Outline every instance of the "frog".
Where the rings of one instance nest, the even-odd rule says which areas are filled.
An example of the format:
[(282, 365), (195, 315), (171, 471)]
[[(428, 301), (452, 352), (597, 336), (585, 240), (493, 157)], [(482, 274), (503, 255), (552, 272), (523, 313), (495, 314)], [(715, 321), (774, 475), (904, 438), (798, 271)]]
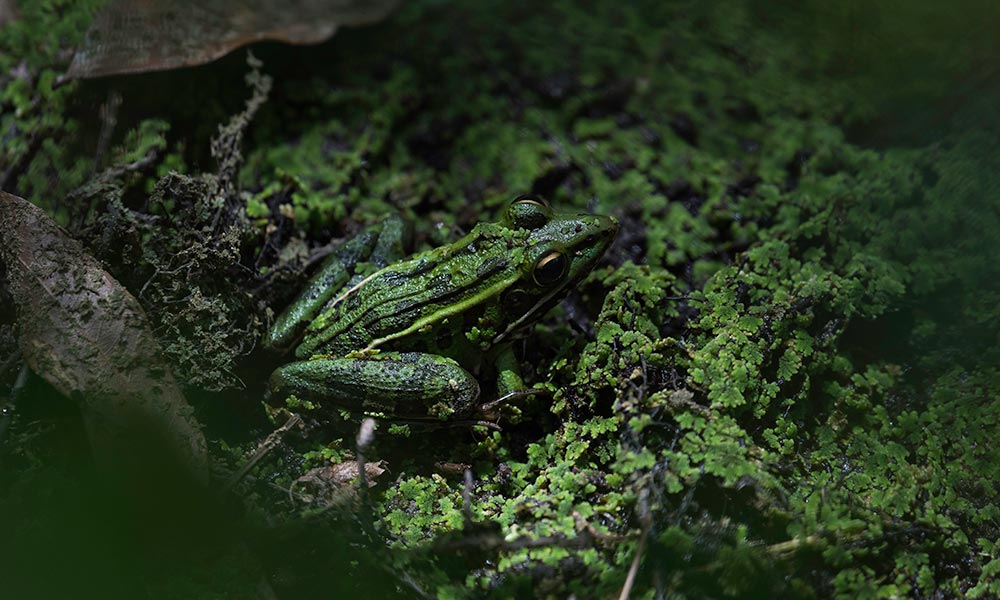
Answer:
[(289, 398), (312, 407), (410, 421), (444, 421), (481, 411), (481, 387), (475, 373), (492, 373), (496, 380), (494, 404), (527, 392), (512, 342), (562, 300), (596, 265), (618, 234), (618, 222), (613, 216), (555, 211), (540, 196), (524, 195), (512, 199), (497, 222), (480, 222), (459, 240), (405, 258), (403, 250), (407, 229), (401, 217), (389, 218), (336, 248), (301, 293), (277, 319), (264, 340), (267, 347), (293, 349), (296, 360), (280, 366), (269, 377), (270, 396)]

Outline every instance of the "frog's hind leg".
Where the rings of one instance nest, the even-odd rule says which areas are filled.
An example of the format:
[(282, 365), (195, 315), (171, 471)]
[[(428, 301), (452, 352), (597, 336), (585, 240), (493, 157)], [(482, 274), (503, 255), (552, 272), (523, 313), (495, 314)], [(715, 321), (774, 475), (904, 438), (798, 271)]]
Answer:
[(382, 220), (379, 224), (380, 230), (376, 241), (368, 260), (379, 269), (383, 268), (394, 262), (401, 260), (405, 257), (412, 240), (412, 226), (398, 215), (392, 215)]
[(338, 293), (346, 284), (362, 277), (364, 273), (358, 273), (359, 265), (369, 261), (376, 268), (381, 268), (392, 262), (400, 259), (404, 254), (404, 245), (408, 243), (409, 229), (399, 216), (391, 216), (376, 224), (365, 229), (354, 237), (336, 247), (327, 258), (296, 299), (281, 313), (265, 336), (264, 343), (265, 347), (282, 350), (287, 349), (295, 344), (306, 327)]
[(271, 376), (270, 384), (272, 392), (282, 395), (294, 394), (299, 400), (308, 400), (325, 411), (343, 409), (394, 418), (425, 419), (429, 417), (442, 420), (454, 415), (468, 414), (474, 407), (479, 396), (479, 385), (473, 376), (452, 359), (432, 354), (416, 352), (387, 352), (366, 357), (320, 358), (292, 363), (279, 368)]

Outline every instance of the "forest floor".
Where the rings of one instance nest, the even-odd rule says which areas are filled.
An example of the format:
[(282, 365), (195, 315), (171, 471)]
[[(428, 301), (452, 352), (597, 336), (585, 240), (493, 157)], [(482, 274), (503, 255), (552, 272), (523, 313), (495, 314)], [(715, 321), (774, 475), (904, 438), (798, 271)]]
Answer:
[(999, 56), (991, 35), (998, 13), (853, 5), (834, 14), (817, 1), (793, 8), (780, 2), (560, 2), (409, 2), (379, 25), (344, 30), (319, 47), (259, 44), (198, 68), (75, 82), (51, 89), (85, 8), (27, 9), (0, 40), (0, 173), (3, 189), (41, 206), (138, 300), (204, 431), (216, 475), (239, 472), (265, 437), (307, 406), (264, 403), (267, 374), (282, 361), (259, 348), (262, 334), (331, 246), (392, 213), (413, 224), (415, 251), (451, 243), (482, 221), (497, 221), (514, 196), (540, 194), (556, 209), (616, 216), (619, 236), (596, 269), (515, 345), (527, 382), (547, 391), (507, 408), (499, 431), (470, 425), (433, 430), (383, 421), (365, 452), (374, 486), (365, 494), (296, 494), (306, 476), (358, 461), (356, 414), (287, 434), (200, 519), (158, 504), (138, 509), (98, 484), (78, 406), (51, 389), (44, 374), (21, 379), (15, 300), (0, 294), (0, 379), (13, 393), (0, 426), (0, 581), (41, 598), (99, 589), (104, 597), (263, 597), (372, 596), (483, 597), (676, 597), (988, 598), (1000, 595), (1000, 448), (1000, 304), (1000, 164), (1000, 85), (982, 64)]

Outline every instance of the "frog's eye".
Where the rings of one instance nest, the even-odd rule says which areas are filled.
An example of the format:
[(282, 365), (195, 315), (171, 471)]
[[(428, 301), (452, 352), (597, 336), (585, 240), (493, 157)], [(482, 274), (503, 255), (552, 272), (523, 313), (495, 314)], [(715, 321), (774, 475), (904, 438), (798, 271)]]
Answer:
[(536, 264), (533, 273), (534, 281), (541, 286), (549, 286), (561, 280), (566, 271), (568, 263), (566, 256), (561, 252), (557, 251), (553, 251), (542, 257)]
[(522, 194), (513, 200), (511, 204), (513, 205), (522, 204), (529, 204), (538, 205), (545, 208), (549, 208), (548, 202), (541, 197), (531, 194)]
[(516, 228), (522, 228), (532, 230), (543, 226), (550, 220), (552, 213), (546, 202), (539, 197), (531, 195), (521, 195), (512, 202), (507, 212), (510, 223)]

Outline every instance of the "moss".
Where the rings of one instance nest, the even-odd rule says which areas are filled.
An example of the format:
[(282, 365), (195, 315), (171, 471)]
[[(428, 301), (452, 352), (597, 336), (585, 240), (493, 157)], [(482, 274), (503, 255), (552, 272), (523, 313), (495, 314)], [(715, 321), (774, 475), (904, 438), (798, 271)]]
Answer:
[(67, 53), (81, 41), (87, 25), (103, 0), (80, 2), (30, 2), (18, 7), (17, 18), (3, 25), (3, 35), (0, 41), (0, 188), (20, 194), (53, 210), (58, 216), (59, 200), (75, 187), (82, 184), (92, 172), (93, 163), (81, 159), (80, 122), (70, 115), (76, 84), (59, 85), (58, 77), (68, 64)]
[[(865, 129), (899, 91), (886, 89), (861, 104), (851, 85), (873, 86), (885, 64), (874, 50), (823, 46), (844, 31), (808, 25), (826, 12), (815, 7), (762, 27), (762, 9), (747, 3), (596, 2), (586, 10), (558, 0), (539, 6), (522, 2), (408, 3), (385, 25), (339, 34), (300, 70), (291, 51), (261, 48), (265, 70), (278, 76), (273, 99), (233, 122), (219, 170), (199, 174), (191, 141), (167, 119), (141, 121), (107, 153), (109, 165), (124, 165), (157, 155), (149, 170), (114, 172), (81, 188), (106, 227), (91, 243), (147, 304), (169, 354), (194, 387), (233, 387), (241, 355), (261, 332), (270, 307), (288, 301), (325, 244), (395, 211), (413, 220), (418, 249), (448, 243), (481, 221), (496, 219), (510, 198), (528, 191), (543, 194), (559, 209), (614, 214), (623, 226), (604, 263), (516, 349), (527, 380), (544, 393), (518, 400), (517, 416), (499, 432), (465, 428), (429, 434), (415, 423), (378, 435), (371, 453), (388, 460), (394, 479), (371, 492), (373, 522), (363, 535), (392, 549), (370, 551), (349, 574), (383, 562), (406, 581), (444, 597), (539, 595), (601, 597), (618, 594), (635, 553), (644, 548), (633, 597), (923, 597), (997, 594), (998, 455), (989, 435), (997, 428), (1000, 275), (992, 246), (999, 237), (995, 123), (980, 109), (999, 94), (991, 87), (955, 121), (966, 128), (930, 144), (894, 145)], [(3, 123), (19, 132), (4, 147), (8, 161), (27, 155), (31, 131), (75, 132), (64, 106), (74, 87), (48, 91), (44, 66), (28, 80), (9, 80), (3, 102), (24, 109)], [(263, 468), (260, 478), (288, 482), (309, 465), (350, 459), (354, 429), (347, 418), (318, 431)], [(66, 172), (53, 197), (80, 187), (94, 170), (91, 156), (54, 139), (32, 155), (16, 185), (36, 200), (53, 170)], [(434, 471), (437, 461), (470, 466), (472, 486)], [(878, 62), (864, 77), (843, 72), (847, 59)], [(323, 570), (274, 559), (306, 580)], [(272, 512), (266, 492), (255, 492), (256, 511)], [(221, 202), (227, 222), (213, 227)]]

